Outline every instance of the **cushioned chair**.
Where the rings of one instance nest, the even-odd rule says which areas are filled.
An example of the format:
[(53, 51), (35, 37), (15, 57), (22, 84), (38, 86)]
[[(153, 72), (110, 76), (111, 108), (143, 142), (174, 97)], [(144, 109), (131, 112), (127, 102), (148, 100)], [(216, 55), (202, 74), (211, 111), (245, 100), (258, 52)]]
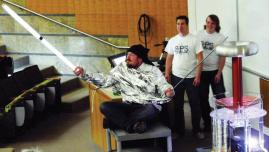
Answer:
[(24, 71), (26, 77), (30, 78), (32, 79), (29, 79), (28, 83), (29, 87), (35, 87), (39, 86), (39, 87), (43, 86), (47, 86), (53, 84), (56, 80), (56, 79), (52, 81), (51, 79), (45, 79), (42, 74), (40, 70), (37, 65), (33, 65), (33, 66), (26, 67), (23, 71)]
[[(46, 110), (45, 109), (45, 107), (50, 107), (48, 106), (54, 107), (58, 107), (61, 101), (60, 84), (60, 79), (58, 78), (53, 78), (45, 79), (42, 74), (37, 65), (33, 65), (33, 66), (26, 67), (24, 70), (14, 73), (12, 77), (23, 90), (26, 90), (31, 91), (37, 93), (37, 100), (40, 102), (35, 102), (35, 110), (40, 111)], [(48, 110), (52, 108), (46, 108)]]
[[(4, 109), (6, 105), (10, 102), (10, 98), (9, 100), (1, 87), (0, 88), (0, 111), (1, 113), (4, 112)], [(1, 84), (1, 80), (0, 82)]]
[[(33, 66), (28, 67), (23, 70), (26, 77), (31, 77), (31, 79), (26, 80), (28, 87), (33, 87), (33, 89), (37, 89), (44, 88), (48, 89), (45, 91), (50, 91), (52, 90), (47, 88), (54, 88), (55, 92), (53, 101), (48, 102), (50, 105), (57, 106), (61, 103), (61, 91), (60, 78), (49, 78), (45, 79), (42, 74), (40, 70), (37, 65), (33, 65)], [(48, 95), (47, 93), (46, 95)]]
[(19, 90), (25, 91), (34, 87), (36, 85), (33, 85), (31, 81), (33, 81), (31, 80), (36, 78), (27, 76), (25, 71), (23, 70), (16, 72), (10, 77), (15, 81), (16, 85), (21, 89)]
[(20, 89), (19, 88), (14, 80), (10, 77), (7, 78), (0, 81), (0, 83), (1, 95), (4, 101), (3, 105), (4, 107), (4, 112), (9, 112), (5, 108), (9, 105), (11, 105), (10, 109), (14, 108), (16, 124), (16, 126), (20, 127), (24, 125), (26, 118), (29, 119), (27, 120), (32, 119), (28, 117), (29, 115), (25, 100), (29, 100), (28, 102), (31, 100), (33, 100), (31, 96), (29, 95), (23, 94), (23, 91)]
[(8, 75), (12, 74), (14, 69), (13, 59), (11, 57), (1, 56), (0, 57), (0, 79), (3, 79), (8, 77)]
[[(34, 101), (33, 105), (32, 107), (32, 103), (29, 103), (28, 106), (29, 108), (33, 107), (34, 108), (30, 111), (43, 112), (45, 109), (46, 105), (46, 87), (42, 87), (36, 88), (35, 87), (34, 83), (32, 83), (32, 80), (35, 80), (35, 77), (29, 77), (24, 69), (15, 73), (11, 76), (11, 78), (17, 86), (21, 92), (27, 93), (28, 98), (30, 95)], [(38, 83), (35, 84), (38, 85)]]
[(3, 113), (5, 114), (1, 117), (0, 122), (0, 136), (2, 139), (6, 139), (7, 140), (12, 139), (16, 137), (16, 127), (17, 129), (15, 122), (16, 124), (15, 112), (15, 108), (13, 108), (7, 113)]
[(0, 85), (5, 93), (7, 97), (12, 98), (14, 98), (19, 95), (23, 93), (24, 90), (16, 83), (17, 82), (13, 80), (12, 77), (9, 77), (5, 79), (2, 79)]
[(17, 127), (21, 127), (24, 125), (25, 119), (25, 109), (23, 105), (23, 103), (19, 103), (14, 106), (15, 107), (11, 109), (7, 112), (5, 112), (5, 106), (12, 102), (12, 99), (6, 96), (5, 92), (2, 88), (2, 79), (0, 82), (0, 137), (4, 138), (5, 139), (11, 139), (15, 137), (16, 135), (16, 129)]

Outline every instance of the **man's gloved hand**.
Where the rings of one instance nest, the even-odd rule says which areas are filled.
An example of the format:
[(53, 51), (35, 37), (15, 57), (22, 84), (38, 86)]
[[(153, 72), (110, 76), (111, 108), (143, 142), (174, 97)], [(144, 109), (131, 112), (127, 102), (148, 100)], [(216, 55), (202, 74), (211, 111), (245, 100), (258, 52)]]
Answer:
[(174, 90), (173, 88), (169, 88), (165, 90), (165, 95), (168, 97), (173, 97), (175, 95)]
[(79, 76), (83, 76), (85, 73), (83, 72), (85, 72), (83, 68), (78, 66), (77, 66), (74, 71), (73, 71), (75, 75)]

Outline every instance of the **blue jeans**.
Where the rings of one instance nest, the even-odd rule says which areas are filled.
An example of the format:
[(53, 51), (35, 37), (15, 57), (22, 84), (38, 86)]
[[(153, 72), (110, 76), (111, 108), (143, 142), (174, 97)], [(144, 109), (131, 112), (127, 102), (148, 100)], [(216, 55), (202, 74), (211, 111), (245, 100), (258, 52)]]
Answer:
[(202, 115), (202, 119), (203, 117), (205, 127), (211, 127), (211, 118), (210, 116), (211, 108), (209, 104), (209, 90), (210, 84), (212, 89), (212, 90), (217, 99), (223, 98), (225, 97), (224, 92), (225, 94), (225, 90), (223, 78), (222, 74), (221, 76), (221, 80), (217, 83), (215, 83), (215, 77), (218, 71), (219, 70), (215, 70), (213, 71), (203, 71), (201, 76), (200, 93), (201, 105)]
[[(178, 132), (179, 134), (184, 135), (185, 131), (185, 127), (184, 108), (184, 92), (186, 91), (188, 97), (191, 110), (192, 124), (193, 129), (193, 133), (196, 133), (200, 131), (201, 130), (200, 127), (201, 111), (200, 106), (199, 91), (199, 87), (194, 86), (193, 84), (194, 78), (186, 78), (184, 81), (175, 88), (175, 94), (174, 98), (176, 103), (174, 107), (175, 115), (175, 126), (174, 131)], [(174, 87), (182, 78), (172, 75), (172, 83)]]
[(158, 116), (160, 112), (158, 109), (156, 109), (154, 105), (150, 104), (140, 104), (134, 103), (114, 102), (105, 102), (100, 105), (100, 110), (107, 120), (111, 121), (112, 123), (120, 128), (125, 130), (128, 132), (132, 132), (132, 128), (135, 123), (139, 121), (145, 121), (147, 124), (155, 120)]

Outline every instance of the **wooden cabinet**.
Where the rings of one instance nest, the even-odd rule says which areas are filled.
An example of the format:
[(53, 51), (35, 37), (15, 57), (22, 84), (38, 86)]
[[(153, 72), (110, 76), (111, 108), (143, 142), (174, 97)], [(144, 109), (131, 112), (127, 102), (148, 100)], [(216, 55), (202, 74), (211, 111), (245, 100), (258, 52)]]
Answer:
[[(111, 88), (101, 89), (97, 89), (97, 88), (94, 84), (90, 83), (89, 84), (90, 106), (90, 117), (91, 133), (91, 137), (95, 144), (96, 144), (102, 149), (105, 151), (107, 151), (106, 137), (105, 130), (104, 128), (103, 130), (103, 116), (101, 112), (100, 111), (100, 104), (103, 102), (121, 102), (121, 96), (117, 96), (113, 95), (112, 90)], [(114, 139), (112, 139), (112, 148), (115, 149), (116, 145), (116, 143)]]

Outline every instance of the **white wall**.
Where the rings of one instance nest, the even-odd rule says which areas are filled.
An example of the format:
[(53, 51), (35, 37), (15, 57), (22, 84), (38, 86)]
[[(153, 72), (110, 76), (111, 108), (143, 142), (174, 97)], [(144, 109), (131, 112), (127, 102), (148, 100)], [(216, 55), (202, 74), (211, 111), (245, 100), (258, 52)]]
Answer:
[(269, 70), (268, 66), (269, 62), (269, 19), (268, 15), (269, 13), (268, 5), (269, 7), (269, 1), (267, 0), (257, 0), (259, 1), (251, 0), (239, 0), (239, 32), (239, 36), (240, 40), (244, 41), (245, 40), (252, 41), (256, 42), (259, 46), (259, 52), (257, 55), (249, 57), (244, 60), (244, 66), (250, 68), (250, 69), (263, 74), (269, 77)]
[[(205, 22), (206, 17), (210, 14), (215, 14), (219, 16), (221, 25), (221, 33), (228, 37), (228, 41), (253, 41), (257, 43), (259, 47), (259, 53), (256, 55), (244, 58), (243, 59), (243, 65), (247, 68), (268, 78), (269, 78), (269, 70), (268, 66), (269, 62), (269, 16), (268, 18), (269, 10), (267, 7), (269, 6), (269, 0), (261, 0), (257, 1), (251, 0), (188, 0), (188, 7), (190, 22), (190, 31), (194, 33), (203, 29)], [(238, 1), (238, 7), (236, 6)], [(227, 61), (230, 62), (229, 58)]]
[(190, 20), (190, 30), (192, 33), (196, 33), (198, 31), (202, 30), (205, 23), (206, 17), (210, 14), (216, 14), (220, 18), (222, 30), (221, 31), (224, 35), (229, 36), (228, 40), (232, 41), (233, 40), (237, 40), (237, 34), (233, 33), (237, 33), (236, 22), (236, 1), (234, 0), (188, 0), (188, 12)]
[[(259, 77), (269, 78), (269, 16), (268, 18), (269, 10), (268, 8), (269, 4), (269, 0), (260, 0), (256, 1), (252, 0), (188, 0), (188, 7), (190, 22), (190, 31), (194, 32), (202, 30), (205, 23), (206, 17), (210, 14), (216, 14), (220, 19), (221, 29), (221, 33), (228, 37), (228, 41), (233, 41), (237, 40), (242, 41), (253, 41), (257, 43), (259, 47), (259, 53), (256, 55), (244, 58), (243, 59), (243, 84), (244, 92), (260, 93)], [(225, 84), (227, 91), (232, 92), (232, 76), (231, 67), (229, 63), (231, 63), (231, 58), (227, 58), (227, 64), (224, 69), (224, 78)], [(269, 129), (266, 127), (266, 133), (269, 134)], [(238, 7), (236, 6), (238, 1)], [(238, 18), (237, 15), (237, 11), (238, 13)]]

